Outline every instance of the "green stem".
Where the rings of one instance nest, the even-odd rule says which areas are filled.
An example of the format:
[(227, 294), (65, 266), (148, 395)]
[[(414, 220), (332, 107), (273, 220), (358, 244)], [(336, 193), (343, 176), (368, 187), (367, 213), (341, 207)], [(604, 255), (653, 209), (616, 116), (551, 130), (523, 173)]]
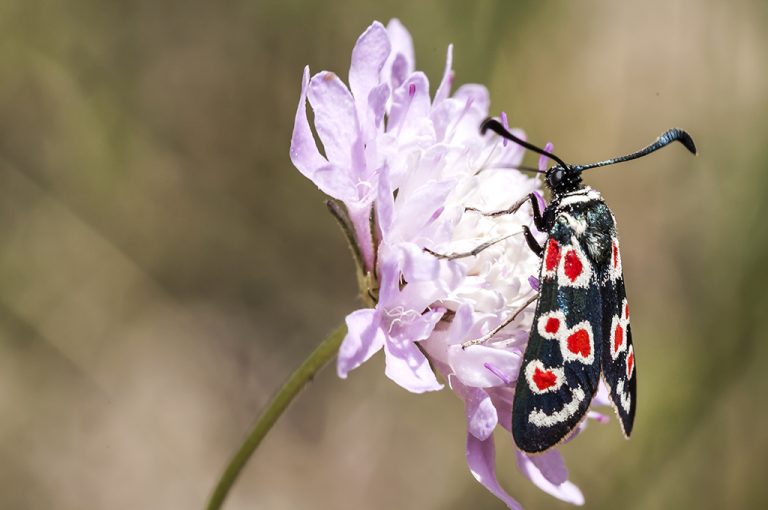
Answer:
[(207, 505), (207, 510), (219, 510), (242, 470), (263, 439), (288, 406), (308, 382), (336, 355), (346, 332), (346, 325), (341, 325), (317, 346), (317, 347), (290, 376), (267, 405), (257, 420), (253, 428), (231, 459), (216, 486)]

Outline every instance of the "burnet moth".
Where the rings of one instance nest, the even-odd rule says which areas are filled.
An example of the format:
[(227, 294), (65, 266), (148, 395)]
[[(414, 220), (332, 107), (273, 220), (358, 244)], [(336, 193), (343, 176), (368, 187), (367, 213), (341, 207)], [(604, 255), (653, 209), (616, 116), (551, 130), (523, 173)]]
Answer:
[[(555, 155), (516, 137), (495, 119), (486, 119), (480, 128), (483, 133), (489, 130), (530, 150), (549, 158), (558, 164), (544, 171), (546, 184), (552, 193), (552, 201), (541, 212), (537, 196), (530, 194), (506, 210), (487, 214), (496, 215), (513, 213), (530, 200), (536, 229), (547, 234), (544, 246), (540, 245), (526, 226), (523, 232), (528, 245), (541, 259), (538, 302), (514, 397), (512, 419), (512, 433), (517, 446), (526, 453), (542, 452), (566, 439), (586, 414), (602, 375), (626, 438), (631, 434), (636, 408), (637, 375), (615, 218), (598, 191), (582, 184), (581, 174), (585, 170), (640, 158), (678, 140), (694, 155), (696, 148), (690, 136), (681, 129), (669, 129), (649, 146), (628, 155), (586, 165), (569, 165)], [(493, 335), (515, 318), (515, 314), (485, 337)], [(524, 170), (538, 171), (530, 168), (519, 167)]]

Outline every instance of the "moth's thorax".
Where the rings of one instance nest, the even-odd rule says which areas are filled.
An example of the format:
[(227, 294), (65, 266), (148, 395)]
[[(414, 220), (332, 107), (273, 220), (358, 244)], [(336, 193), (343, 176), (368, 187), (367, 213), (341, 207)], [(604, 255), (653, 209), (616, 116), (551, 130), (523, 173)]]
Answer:
[(578, 204), (585, 204), (589, 202), (598, 201), (603, 202), (603, 198), (599, 192), (588, 186), (586, 186), (575, 190), (555, 197), (553, 204), (558, 212), (562, 210), (568, 211), (574, 208)]

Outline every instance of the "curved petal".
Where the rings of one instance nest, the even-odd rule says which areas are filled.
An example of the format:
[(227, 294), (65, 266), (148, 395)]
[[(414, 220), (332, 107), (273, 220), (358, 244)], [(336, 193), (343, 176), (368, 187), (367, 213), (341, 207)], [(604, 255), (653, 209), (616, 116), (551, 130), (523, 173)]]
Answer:
[[(375, 122), (376, 112), (371, 111), (370, 96), (373, 90), (379, 86), (381, 70), (390, 53), (390, 42), (386, 28), (380, 22), (375, 21), (368, 27), (358, 39), (353, 49), (349, 74), (349, 84), (356, 105), (358, 116), (361, 126), (367, 137), (373, 136), (373, 129)], [(382, 117), (387, 97), (384, 97), (381, 112)], [(386, 96), (388, 96), (388, 87), (385, 83)], [(376, 94), (381, 95), (381, 90)]]
[(379, 21), (374, 21), (359, 37), (353, 49), (349, 74), (349, 82), (351, 91), (355, 98), (365, 100), (372, 89), (379, 83), (380, 73), (382, 68), (390, 53), (391, 48), (387, 30)]
[(467, 416), (468, 432), (478, 439), (484, 441), (490, 437), (498, 422), (498, 417), (496, 409), (492, 402), (490, 397), (485, 391), (475, 388), (468, 388), (465, 397), (465, 411)]
[(384, 344), (386, 359), (386, 375), (400, 386), (414, 393), (422, 393), (428, 391), (434, 391), (442, 389), (442, 385), (438, 382), (434, 373), (431, 368), (427, 359), (414, 343), (409, 341), (395, 341), (391, 339)]
[(386, 109), (386, 104), (390, 94), (390, 90), (388, 84), (380, 84), (371, 90), (368, 97), (368, 106), (373, 116), (372, 120), (374, 129), (378, 129), (381, 125)]
[(478, 84), (465, 84), (458, 88), (453, 98), (472, 102), (472, 107), (478, 111), (483, 117), (487, 116), (490, 103), (490, 95), (488, 90), (485, 86)]
[(568, 472), (561, 454), (555, 449), (551, 449), (540, 454), (527, 456), (545, 478), (551, 483), (555, 485), (560, 485), (568, 479)]
[(306, 177), (314, 181), (314, 175), (316, 171), (324, 166), (328, 165), (328, 162), (323, 158), (318, 149), (309, 124), (306, 113), (306, 107), (307, 89), (309, 81), (309, 67), (305, 66), (303, 73), (301, 91), (299, 102), (295, 116), (295, 120), (290, 149), (290, 156), (291, 160), (298, 170)]
[(357, 202), (357, 188), (350, 178), (348, 173), (332, 164), (326, 164), (315, 171), (311, 179), (316, 186), (322, 191), (328, 195), (349, 204)]
[(535, 456), (530, 457), (517, 450), (517, 458), (518, 466), (523, 474), (543, 491), (563, 501), (576, 505), (583, 505), (585, 500), (583, 495), (579, 488), (571, 482), (566, 480), (559, 485), (555, 485), (546, 478), (542, 472), (532, 460)]
[(383, 77), (391, 86), (393, 90), (399, 87), (415, 69), (415, 56), (413, 42), (411, 35), (398, 19), (394, 18), (387, 24), (387, 31), (389, 36), (391, 47), (391, 52), (382, 72)]
[(372, 309), (362, 309), (353, 312), (347, 316), (345, 320), (348, 331), (340, 347), (337, 360), (337, 373), (340, 378), (346, 378), (349, 372), (358, 367), (366, 361), (374, 354), (379, 351), (384, 344), (384, 333), (381, 329), (376, 311)]
[(443, 76), (434, 97), (433, 105), (437, 105), (450, 95), (450, 90), (453, 80), (452, 60), (453, 58), (453, 45), (449, 43), (446, 56), (446, 64), (444, 70)]
[[(315, 115), (315, 127), (324, 147), (327, 159), (332, 163), (352, 173), (353, 150), (359, 150), (359, 129), (354, 100), (351, 93), (340, 79), (334, 73), (323, 71), (313, 76), (309, 83), (308, 96)], [(354, 159), (361, 159), (356, 156)]]
[(494, 440), (492, 435), (485, 440), (480, 440), (468, 433), (467, 438), (466, 454), (468, 466), (474, 478), (490, 491), (495, 496), (507, 505), (510, 510), (522, 510), (520, 504), (509, 495), (499, 484), (496, 476), (495, 463), (495, 449)]
[[(549, 166), (550, 158), (541, 154), (538, 160), (538, 169), (541, 171), (546, 171)], [(550, 142), (546, 142), (548, 143), (544, 146), (544, 152), (552, 153), (554, 145)]]
[(425, 74), (419, 71), (410, 75), (404, 84), (393, 92), (393, 100), (387, 126), (388, 131), (405, 129), (409, 122), (415, 123), (428, 117), (431, 107), (429, 95), (429, 83)]
[(504, 349), (481, 345), (475, 345), (464, 348), (460, 345), (451, 345), (448, 351), (448, 361), (458, 379), (465, 385), (480, 388), (484, 388), (507, 385), (509, 381), (516, 381), (522, 360), (522, 354), (512, 349)]

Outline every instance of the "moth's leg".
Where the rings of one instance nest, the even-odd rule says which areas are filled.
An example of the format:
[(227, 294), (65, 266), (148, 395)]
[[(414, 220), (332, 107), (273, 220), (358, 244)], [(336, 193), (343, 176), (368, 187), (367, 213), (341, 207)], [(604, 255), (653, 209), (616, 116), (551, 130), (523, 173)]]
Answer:
[(477, 212), (485, 216), (496, 217), (515, 213), (523, 205), (528, 201), (530, 201), (532, 206), (534, 224), (539, 231), (546, 231), (545, 223), (539, 205), (538, 198), (535, 193), (530, 193), (510, 206), (509, 208), (496, 211), (485, 212), (478, 209), (470, 207), (466, 208), (467, 211), (472, 211)]
[(517, 310), (507, 319), (505, 320), (498, 326), (488, 333), (479, 338), (467, 341), (461, 344), (463, 350), (470, 346), (482, 344), (486, 342), (515, 320), (518, 316), (518, 315), (539, 298), (539, 293), (537, 293), (532, 296)]
[(543, 256), (544, 249), (538, 242), (532, 234), (530, 230), (527, 226), (523, 226), (523, 234), (528, 245), (531, 250), (540, 258)]
[(442, 254), (434, 251), (428, 248), (424, 248), (424, 251), (438, 258), (451, 260), (455, 259), (468, 257), (477, 255), (486, 249), (513, 236), (514, 234), (511, 234), (499, 237), (483, 243), (468, 251), (462, 252), (458, 252), (447, 254)]

